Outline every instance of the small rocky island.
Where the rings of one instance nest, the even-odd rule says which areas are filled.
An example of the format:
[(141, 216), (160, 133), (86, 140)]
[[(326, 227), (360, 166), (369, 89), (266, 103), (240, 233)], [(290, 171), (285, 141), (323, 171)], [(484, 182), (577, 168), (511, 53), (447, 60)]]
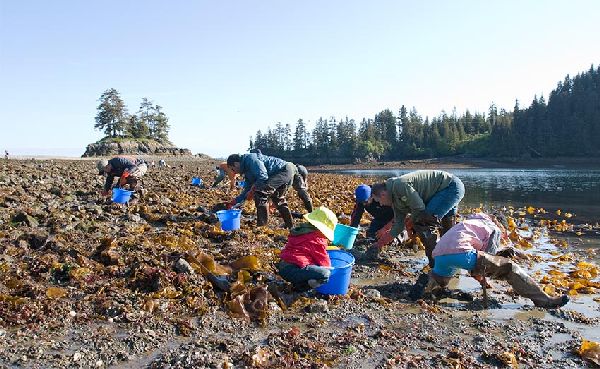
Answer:
[(87, 145), (86, 150), (82, 156), (83, 157), (108, 156), (123, 154), (158, 156), (184, 156), (193, 155), (189, 149), (179, 148), (169, 143), (162, 143), (152, 140), (130, 140), (124, 139), (116, 140), (104, 139), (97, 142)]
[(155, 105), (147, 98), (143, 98), (138, 111), (134, 114), (129, 114), (124, 102), (116, 89), (112, 88), (105, 91), (99, 99), (94, 128), (105, 132), (105, 137), (98, 141), (88, 145), (82, 157), (108, 156), (120, 154), (174, 156), (192, 156), (191, 150), (175, 147), (168, 138), (168, 132), (170, 127), (168, 118), (159, 105)]

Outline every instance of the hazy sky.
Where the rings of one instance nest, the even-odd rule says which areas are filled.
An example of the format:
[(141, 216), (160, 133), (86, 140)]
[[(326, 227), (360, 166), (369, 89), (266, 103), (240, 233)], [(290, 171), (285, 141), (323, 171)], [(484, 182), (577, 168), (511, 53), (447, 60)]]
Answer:
[(176, 145), (217, 157), (247, 150), (250, 136), (279, 122), (294, 123), (301, 117), (313, 128), (315, 120), (321, 117), (371, 118), (386, 107), (397, 113), (401, 105), (414, 106), (422, 116), (436, 116), (443, 110), (485, 112), (493, 101), (500, 108), (512, 109), (516, 98), (526, 107), (536, 94), (546, 96), (566, 74), (574, 75), (600, 63), (599, 0), (480, 1), (382, 1), (324, 0), (156, 1), (0, 0), (0, 150), (8, 149), (13, 154), (36, 154), (81, 155), (86, 145), (103, 137), (93, 128), (99, 96), (110, 87), (118, 90), (132, 114), (137, 111), (143, 96), (162, 106), (171, 123), (170, 138)]

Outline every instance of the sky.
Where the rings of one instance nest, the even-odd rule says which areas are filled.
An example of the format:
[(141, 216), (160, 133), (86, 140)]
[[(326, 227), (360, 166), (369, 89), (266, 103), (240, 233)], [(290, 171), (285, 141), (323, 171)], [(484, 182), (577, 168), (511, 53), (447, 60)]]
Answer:
[(131, 0), (126, 1), (0, 0), (0, 149), (15, 155), (81, 156), (87, 144), (97, 141), (104, 134), (93, 128), (99, 96), (109, 88), (117, 89), (131, 114), (136, 112), (144, 96), (163, 108), (171, 126), (169, 137), (175, 145), (218, 158), (247, 151), (250, 137), (280, 122), (293, 125), (301, 117), (311, 130), (319, 117), (368, 119), (386, 108), (397, 114), (401, 106), (415, 107), (419, 115), (433, 117), (444, 111), (486, 112), (491, 103), (511, 111), (517, 98), (522, 106), (528, 106), (536, 95), (546, 97), (567, 74), (573, 76), (600, 64), (600, 35), (598, 24), (599, 0), (502, 0), (404, 1), (306, 0), (302, 1), (260, 0), (183, 1)]

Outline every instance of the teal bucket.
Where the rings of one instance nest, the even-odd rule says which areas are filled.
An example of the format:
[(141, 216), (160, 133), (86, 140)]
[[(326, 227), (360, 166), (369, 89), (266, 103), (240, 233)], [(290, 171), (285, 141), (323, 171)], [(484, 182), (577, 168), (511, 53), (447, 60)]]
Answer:
[(133, 193), (133, 191), (126, 190), (118, 188), (113, 188), (112, 193), (112, 201), (116, 203), (126, 203), (130, 200), (131, 196)]
[(352, 269), (355, 259), (353, 255), (343, 250), (327, 250), (329, 255), (333, 269), (332, 270), (328, 282), (316, 288), (317, 292), (328, 295), (345, 295), (348, 291)]
[(218, 217), (221, 224), (221, 229), (224, 231), (229, 231), (241, 229), (240, 228), (241, 210), (237, 209), (232, 209), (230, 210), (221, 210), (216, 212), (217, 217)]
[(202, 179), (201, 179), (197, 177), (193, 177), (192, 180), (191, 185), (194, 186), (201, 186), (202, 182)]
[(345, 249), (352, 249), (357, 235), (359, 232), (359, 228), (353, 227), (338, 223), (334, 229), (334, 234), (333, 245), (341, 246)]

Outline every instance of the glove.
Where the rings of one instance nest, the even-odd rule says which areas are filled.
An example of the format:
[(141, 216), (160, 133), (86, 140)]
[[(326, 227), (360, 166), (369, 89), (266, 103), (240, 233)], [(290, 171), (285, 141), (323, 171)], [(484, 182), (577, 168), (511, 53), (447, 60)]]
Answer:
[(379, 237), (378, 238), (376, 243), (377, 247), (382, 248), (386, 245), (390, 243), (393, 239), (393, 238), (390, 231), (388, 231), (384, 233)]
[(103, 190), (101, 190), (100, 193), (102, 196), (107, 196), (109, 195), (109, 191)]
[(228, 210), (234, 208), (237, 204), (235, 197), (234, 199), (233, 199), (229, 202), (227, 204), (227, 208)]
[(414, 223), (425, 224), (434, 224), (439, 223), (439, 222), (438, 218), (434, 215), (427, 212), (428, 211), (422, 210), (424, 211), (419, 212), (415, 218), (415, 219)]
[(414, 231), (414, 224), (412, 218), (409, 216), (407, 216), (404, 221), (405, 227), (406, 232), (409, 239), (413, 238), (415, 234)]
[(394, 221), (393, 220), (389, 222), (386, 225), (376, 232), (376, 238), (380, 238), (386, 233), (390, 232), (391, 229), (393, 225)]
[(254, 185), (247, 194), (246, 196), (246, 200), (249, 201), (253, 200), (254, 194), (254, 190), (255, 192)]
[(127, 179), (129, 176), (130, 175), (128, 171), (124, 171), (122, 175), (120, 176), (119, 183), (120, 188), (126, 184), (127, 184)]
[(512, 248), (506, 248), (501, 250), (496, 253), (496, 256), (500, 256), (508, 258), (513, 258), (515, 255), (515, 250)]

